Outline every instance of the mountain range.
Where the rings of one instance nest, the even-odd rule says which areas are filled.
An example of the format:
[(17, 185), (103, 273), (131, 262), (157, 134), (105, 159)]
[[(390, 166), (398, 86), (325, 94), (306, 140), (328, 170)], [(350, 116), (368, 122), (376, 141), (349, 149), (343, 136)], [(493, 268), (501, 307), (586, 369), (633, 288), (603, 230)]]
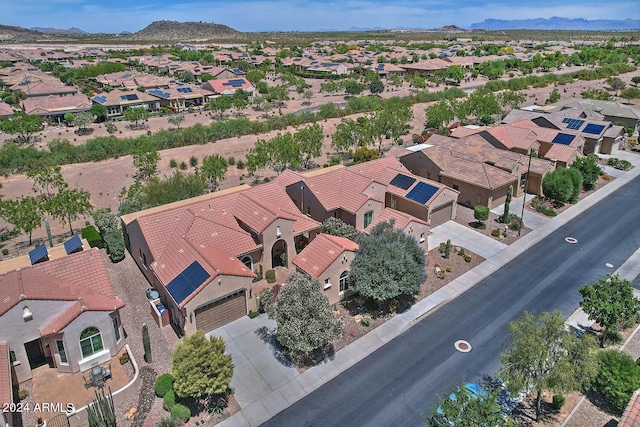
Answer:
[(471, 24), (470, 29), (501, 30), (520, 30), (524, 29), (537, 30), (591, 30), (595, 31), (608, 30), (636, 30), (640, 29), (640, 20), (624, 19), (626, 20), (611, 20), (599, 19), (595, 20), (577, 19), (573, 19), (558, 17), (553, 17), (547, 19), (543, 18), (516, 20), (487, 19), (482, 22)]

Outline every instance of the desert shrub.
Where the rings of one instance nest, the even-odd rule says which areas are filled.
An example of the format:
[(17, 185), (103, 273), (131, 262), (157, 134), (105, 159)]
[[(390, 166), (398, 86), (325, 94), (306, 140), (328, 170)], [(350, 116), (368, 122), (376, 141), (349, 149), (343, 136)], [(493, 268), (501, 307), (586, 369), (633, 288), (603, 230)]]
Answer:
[(236, 161), (234, 157), (232, 156), (227, 159), (227, 163), (230, 167), (231, 166), (235, 165)]
[(552, 209), (548, 208), (543, 211), (543, 212), (545, 216), (553, 217), (557, 216), (557, 212)]
[(629, 161), (616, 158), (609, 158), (608, 160), (608, 164), (616, 169), (625, 170), (625, 171), (629, 169), (631, 167), (631, 163)]
[(92, 248), (104, 248), (104, 242), (99, 232), (93, 226), (89, 226), (81, 229), (81, 237), (86, 240)]
[(500, 235), (500, 231), (498, 229), (494, 229), (493, 231), (492, 229), (491, 235), (494, 237), (499, 237)]
[(372, 318), (370, 314), (365, 314), (362, 316), (361, 323), (361, 324), (365, 326), (369, 326), (372, 320)]
[(554, 395), (552, 399), (552, 408), (558, 411), (565, 405), (566, 401), (565, 397), (563, 395), (557, 394), (559, 395)]
[(175, 406), (176, 402), (176, 398), (174, 390), (170, 390), (164, 395), (163, 400), (163, 408), (167, 411), (171, 412), (172, 408)]
[(129, 356), (130, 355), (126, 352), (123, 352), (119, 358), (119, 361), (121, 365), (123, 365), (130, 361)]
[(245, 162), (242, 160), (238, 160), (236, 164), (237, 169), (241, 170), (245, 168)]
[(18, 392), (18, 396), (19, 400), (24, 400), (29, 394), (28, 390), (22, 389), (21, 388)]
[(182, 161), (179, 166), (179, 169), (182, 170), (186, 170), (188, 167), (186, 163), (187, 162)]
[(267, 270), (265, 274), (265, 277), (268, 283), (275, 283), (276, 279), (275, 271), (272, 268), (271, 270)]
[(464, 259), (466, 261), (464, 262), (470, 263), (472, 259), (470, 255), (465, 255)]
[(189, 407), (186, 406), (180, 403), (176, 403), (173, 407), (170, 412), (172, 417), (178, 418), (179, 419), (186, 423), (190, 419), (191, 415), (191, 411), (190, 411)]
[(172, 168), (176, 168), (178, 166), (177, 161), (177, 160), (172, 158), (169, 162), (169, 166)]
[(630, 355), (614, 350), (607, 350), (598, 354), (599, 370), (593, 381), (593, 388), (598, 392), (622, 414), (631, 396), (636, 389), (640, 388), (640, 366), (638, 366)]
[(172, 390), (173, 386), (173, 379), (172, 374), (166, 373), (159, 376), (154, 384), (154, 388), (156, 395), (160, 397), (164, 397), (168, 392)]
[(444, 254), (446, 250), (446, 242), (440, 242), (438, 249), (439, 253)]
[(446, 272), (448, 273), (452, 272), (452, 268), (449, 266), (448, 265), (445, 269)]
[(2, 249), (2, 254), (5, 256), (9, 254), (9, 249), (5, 248)]
[(197, 157), (193, 156), (191, 156), (189, 160), (189, 163), (191, 167), (193, 167), (197, 166), (198, 162), (198, 161)]
[(541, 203), (536, 206), (535, 205), (535, 210), (540, 213), (543, 213), (548, 209), (546, 205), (547, 204)]
[(178, 427), (177, 419), (171, 416), (165, 416), (157, 423), (157, 427)]
[(251, 310), (250, 312), (249, 310), (248, 316), (252, 319), (257, 317), (261, 314), (259, 312)]

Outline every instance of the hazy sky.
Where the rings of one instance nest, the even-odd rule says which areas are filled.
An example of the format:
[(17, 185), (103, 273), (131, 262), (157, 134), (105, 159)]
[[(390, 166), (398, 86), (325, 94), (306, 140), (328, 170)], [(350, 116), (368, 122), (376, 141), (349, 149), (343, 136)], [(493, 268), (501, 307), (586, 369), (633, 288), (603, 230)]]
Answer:
[(298, 31), (309, 31), (326, 29), (347, 30), (353, 27), (412, 28), (438, 28), (448, 24), (465, 27), (488, 18), (506, 19), (548, 18), (555, 16), (568, 18), (601, 19), (640, 19), (640, 10), (637, 0), (548, 0), (542, 1), (522, 0), (518, 1), (510, 0), (384, 0), (374, 1), (352, 0), (234, 0), (230, 1), (178, 0), (0, 0), (0, 24), (24, 27), (50, 27), (64, 29), (76, 27), (89, 32), (118, 33), (124, 31), (137, 32), (156, 20), (193, 21), (213, 22), (227, 25), (241, 31), (289, 30)]

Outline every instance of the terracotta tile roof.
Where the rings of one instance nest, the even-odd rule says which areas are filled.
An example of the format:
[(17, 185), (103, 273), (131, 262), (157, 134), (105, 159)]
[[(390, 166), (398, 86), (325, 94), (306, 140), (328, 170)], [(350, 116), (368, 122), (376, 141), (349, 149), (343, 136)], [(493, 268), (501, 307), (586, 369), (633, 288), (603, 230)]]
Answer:
[(371, 184), (372, 180), (353, 171), (346, 169), (342, 169), (332, 173), (316, 176), (305, 180), (306, 185), (319, 201), (325, 210), (329, 211), (341, 208), (353, 214), (369, 200), (370, 198), (361, 193)]
[(490, 134), (508, 149), (518, 148), (527, 150), (531, 148), (536, 141), (536, 134), (532, 129), (519, 127), (511, 125), (505, 125), (503, 126), (499, 126), (485, 130)]
[(62, 329), (70, 323), (84, 311), (87, 310), (80, 301), (76, 301), (67, 309), (52, 321), (43, 328), (40, 332), (42, 337), (46, 336), (59, 333)]
[(640, 390), (636, 390), (631, 397), (627, 406), (618, 424), (618, 427), (640, 427)]
[(348, 251), (355, 252), (358, 248), (357, 244), (345, 238), (324, 234), (320, 234), (307, 245), (298, 255), (293, 261), (296, 266), (306, 273), (315, 278), (319, 277), (335, 260), (337, 260), (344, 251)]
[(392, 209), (387, 207), (379, 214), (375, 217), (373, 221), (364, 231), (364, 233), (369, 234), (372, 228), (376, 226), (379, 222), (389, 222), (394, 219), (394, 228), (398, 230), (403, 231), (411, 222), (415, 222), (420, 224), (429, 225), (425, 221), (400, 211)]
[(78, 92), (78, 88), (74, 86), (68, 86), (59, 81), (58, 82), (52, 81), (35, 81), (25, 85), (23, 82), (15, 84), (8, 89), (14, 91), (19, 89), (30, 97), (38, 96), (55, 95), (73, 94)]
[(233, 210), (233, 215), (240, 221), (259, 234), (263, 232), (274, 221), (279, 218), (283, 218), (288, 220), (295, 221), (295, 217), (281, 210), (276, 206), (257, 197), (249, 197), (248, 192), (240, 195), (237, 200)]
[(290, 185), (304, 180), (304, 175), (289, 169), (285, 170), (270, 182), (276, 183), (284, 187), (286, 187)]
[(24, 111), (27, 114), (43, 115), (53, 113), (60, 113), (68, 111), (87, 111), (91, 108), (91, 103), (85, 94), (72, 94), (74, 95), (60, 96), (51, 95), (47, 97), (31, 98), (23, 100), (21, 104)]
[[(203, 84), (203, 88), (206, 89), (211, 90), (218, 94), (233, 94), (238, 89), (242, 89), (246, 91), (253, 90), (253, 86), (245, 77), (239, 76), (228, 79), (222, 79), (210, 80)], [(229, 81), (240, 81), (243, 83), (236, 85), (232, 85)]]
[(0, 101), (0, 117), (10, 117), (13, 115), (13, 111), (12, 106), (8, 104)]
[(11, 376), (11, 368), (9, 354), (9, 348), (7, 342), (0, 342), (0, 404), (4, 409), (5, 405), (13, 403), (13, 394)]
[[(127, 90), (115, 89), (109, 92), (104, 92), (92, 97), (92, 101), (93, 101), (105, 106), (116, 106), (120, 105), (122, 106), (141, 105), (144, 103), (152, 103), (157, 101), (157, 98), (145, 92), (140, 92), (136, 90), (131, 91)], [(122, 99), (123, 96), (126, 99)]]
[[(23, 300), (75, 301), (80, 303), (81, 310), (98, 311), (111, 311), (124, 307), (124, 301), (116, 296), (108, 276), (99, 251), (94, 249), (79, 252), (60, 259), (47, 261), (39, 264), (0, 275), (0, 315), (5, 313), (14, 306)], [(45, 330), (54, 329), (58, 331), (63, 328), (74, 318), (67, 315), (54, 320)]]
[(550, 148), (543, 154), (544, 158), (551, 160), (556, 160), (567, 163), (567, 162), (571, 161), (574, 156), (579, 157), (585, 157), (577, 148), (560, 144), (552, 144)]

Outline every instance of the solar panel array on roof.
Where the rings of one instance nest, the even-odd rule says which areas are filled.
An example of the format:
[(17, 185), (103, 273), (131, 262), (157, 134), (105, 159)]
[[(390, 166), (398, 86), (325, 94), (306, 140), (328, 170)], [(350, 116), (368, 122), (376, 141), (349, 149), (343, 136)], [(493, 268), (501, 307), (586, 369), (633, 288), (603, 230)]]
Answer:
[(243, 74), (243, 73), (240, 69), (236, 68), (235, 68), (231, 70), (234, 74)]
[(416, 180), (415, 178), (407, 176), (403, 174), (397, 174), (390, 182), (390, 184), (402, 189), (407, 190)]
[(81, 242), (80, 236), (76, 235), (64, 242), (64, 247), (67, 255), (83, 249), (82, 240)]
[(231, 86), (234, 88), (238, 88), (242, 87), (245, 83), (245, 81), (241, 79), (233, 79), (235, 80), (230, 80), (224, 83), (223, 82), (223, 86)]
[(407, 198), (415, 201), (421, 204), (425, 204), (438, 190), (438, 187), (422, 182), (419, 182), (406, 196)]
[(28, 253), (30, 261), (30, 264), (33, 265), (41, 261), (47, 260), (48, 258), (48, 252), (46, 246), (43, 244), (35, 248)]
[(123, 79), (125, 79), (130, 77), (133, 75), (130, 73), (126, 73), (120, 77)]
[(578, 129), (584, 124), (585, 120), (576, 119), (568, 118), (564, 118), (562, 122), (567, 124), (567, 128), (569, 129), (576, 130)]
[(574, 139), (575, 135), (568, 134), (562, 133), (558, 133), (551, 142), (565, 145), (569, 145)]
[(176, 89), (178, 90), (176, 91), (183, 93), (193, 93), (192, 88), (188, 87), (181, 87)]
[(376, 70), (384, 70), (384, 64), (378, 64), (376, 68)]
[(183, 301), (210, 277), (209, 273), (200, 265), (198, 261), (194, 261), (172, 280), (166, 287), (169, 292), (177, 303), (179, 304)]
[(167, 92), (162, 91), (158, 89), (152, 89), (147, 92), (155, 96), (157, 96), (162, 98), (167, 99), (170, 97), (170, 94)]
[(97, 95), (93, 97), (94, 98), (92, 99), (101, 104), (105, 103), (107, 98), (106, 96), (97, 96)]
[(594, 134), (597, 135), (601, 133), (604, 129), (605, 127), (604, 125), (588, 124), (583, 130), (584, 133)]
[(128, 94), (124, 95), (121, 95), (120, 98), (122, 100), (134, 101), (139, 99), (137, 95), (138, 94)]

